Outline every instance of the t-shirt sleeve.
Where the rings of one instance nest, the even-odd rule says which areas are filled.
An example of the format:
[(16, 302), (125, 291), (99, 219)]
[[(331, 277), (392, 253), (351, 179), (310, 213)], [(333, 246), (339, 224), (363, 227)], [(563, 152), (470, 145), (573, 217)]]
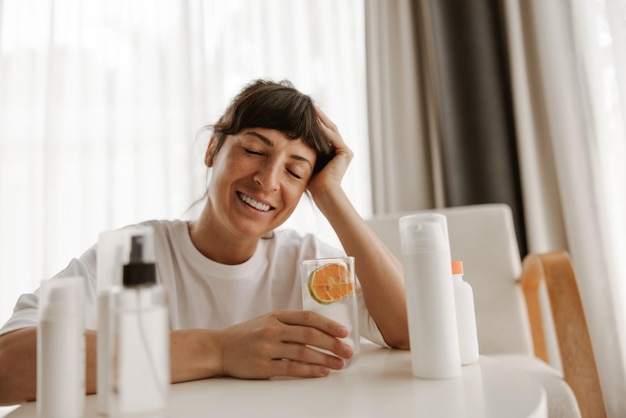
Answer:
[(359, 285), (357, 289), (357, 299), (359, 322), (360, 335), (365, 338), (381, 346), (389, 348), (390, 347), (385, 341), (377, 325), (367, 309), (362, 292)]
[[(62, 279), (67, 277), (82, 276), (85, 280), (85, 320), (87, 329), (96, 329), (97, 324), (96, 285), (96, 255), (97, 253), (96, 244), (88, 250), (78, 259), (72, 259), (66, 268), (51, 278), (52, 280)], [(35, 292), (21, 295), (18, 299), (12, 315), (6, 323), (0, 329), (0, 335), (23, 328), (37, 326), (38, 324), (38, 314), (39, 288)]]

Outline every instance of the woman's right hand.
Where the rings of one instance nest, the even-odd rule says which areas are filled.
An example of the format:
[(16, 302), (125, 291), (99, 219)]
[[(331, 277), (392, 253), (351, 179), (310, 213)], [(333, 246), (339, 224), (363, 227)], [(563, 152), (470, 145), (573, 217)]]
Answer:
[[(339, 339), (348, 336), (348, 330), (340, 324), (318, 314), (308, 311), (279, 311), (263, 315), (220, 331), (217, 338), (221, 353), (222, 374), (238, 378), (265, 379), (277, 376), (312, 377), (326, 376), (332, 369), (338, 370), (344, 368), (344, 359), (349, 359), (353, 354), (351, 347)], [(335, 355), (320, 352), (313, 347), (327, 350)]]
[(321, 130), (335, 151), (335, 155), (321, 171), (311, 178), (307, 187), (316, 201), (320, 194), (325, 194), (337, 189), (341, 190), (341, 182), (353, 158), (354, 154), (344, 141), (336, 125), (316, 106), (315, 108), (318, 119), (318, 123)]

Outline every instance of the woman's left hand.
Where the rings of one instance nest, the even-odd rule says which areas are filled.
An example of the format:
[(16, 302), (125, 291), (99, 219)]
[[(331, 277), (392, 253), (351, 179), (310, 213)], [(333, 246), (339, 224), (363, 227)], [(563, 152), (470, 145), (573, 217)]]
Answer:
[(331, 146), (335, 149), (335, 155), (331, 161), (318, 173), (312, 178), (308, 185), (308, 189), (314, 197), (318, 194), (326, 192), (332, 189), (341, 187), (341, 182), (348, 167), (353, 157), (353, 152), (345, 143), (335, 124), (323, 113), (317, 105), (315, 107), (318, 118), (318, 122), (322, 132), (329, 141)]

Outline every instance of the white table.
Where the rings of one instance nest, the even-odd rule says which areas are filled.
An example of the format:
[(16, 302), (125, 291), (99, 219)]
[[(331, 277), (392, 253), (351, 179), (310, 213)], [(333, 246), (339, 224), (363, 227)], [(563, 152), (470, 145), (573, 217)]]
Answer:
[[(518, 417), (547, 418), (546, 396), (543, 387), (527, 374), (495, 359), (481, 356), (478, 364), (465, 366), (461, 377), (447, 380), (423, 380), (414, 378), (411, 373), (410, 352), (384, 349), (365, 343), (360, 356), (349, 368), (324, 378), (310, 379), (284, 378), (260, 381), (217, 378), (172, 385), (168, 418), (219, 417), (290, 417), (370, 417), (487, 418)], [(27, 403), (7, 415), (8, 418), (36, 417), (36, 403)], [(100, 417), (96, 411), (96, 395), (87, 397), (85, 417)]]

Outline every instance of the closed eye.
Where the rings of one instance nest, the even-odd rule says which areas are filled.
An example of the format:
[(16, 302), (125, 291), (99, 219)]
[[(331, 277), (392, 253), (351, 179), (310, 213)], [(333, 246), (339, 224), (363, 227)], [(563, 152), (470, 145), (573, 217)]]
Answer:
[(301, 179), (302, 177), (294, 172), (288, 169), (287, 168), (287, 172), (292, 176), (297, 179)]
[(256, 155), (262, 155), (262, 153), (248, 148), (244, 148), (244, 151), (249, 154)]

